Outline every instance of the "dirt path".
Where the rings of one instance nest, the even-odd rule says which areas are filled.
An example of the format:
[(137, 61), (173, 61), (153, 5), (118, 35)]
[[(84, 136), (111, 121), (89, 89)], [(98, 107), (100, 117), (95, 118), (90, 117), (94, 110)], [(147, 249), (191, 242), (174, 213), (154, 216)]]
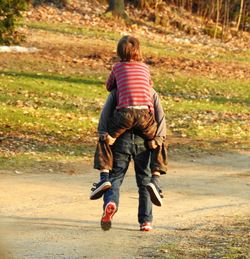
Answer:
[(199, 228), (220, 217), (247, 215), (250, 207), (249, 199), (250, 195), (250, 158), (249, 153), (241, 153), (218, 156), (205, 157), (194, 160), (190, 159), (182, 162), (170, 162), (170, 168), (169, 173), (166, 177), (162, 177), (162, 185), (167, 194), (162, 208), (154, 207), (154, 231), (150, 233), (142, 233), (138, 231), (137, 214), (137, 193), (133, 171), (130, 169), (121, 190), (121, 206), (113, 221), (113, 228), (107, 232), (103, 232), (99, 226), (101, 212), (102, 200), (92, 201), (88, 199), (90, 187), (96, 176), (90, 164), (77, 164), (79, 172), (84, 167), (85, 175), (82, 173), (73, 175), (37, 172), (35, 168), (33, 174), (27, 173), (17, 174), (12, 171), (0, 171), (0, 210), (1, 230), (4, 242), (15, 258), (142, 258), (143, 249), (157, 245), (161, 237), (169, 231), (176, 229)]

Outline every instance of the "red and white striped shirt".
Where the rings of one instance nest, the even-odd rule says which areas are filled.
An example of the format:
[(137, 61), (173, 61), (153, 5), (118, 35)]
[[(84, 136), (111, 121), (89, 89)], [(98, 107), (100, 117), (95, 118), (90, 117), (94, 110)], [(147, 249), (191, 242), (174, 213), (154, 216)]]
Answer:
[(150, 78), (150, 74), (148, 66), (146, 64), (139, 62), (132, 62), (120, 62), (116, 64), (113, 68), (109, 77), (106, 83), (106, 87), (108, 91), (110, 91), (115, 88), (117, 88), (117, 104), (116, 109), (125, 108), (132, 106), (147, 106), (153, 112), (153, 105), (151, 95), (152, 82)]

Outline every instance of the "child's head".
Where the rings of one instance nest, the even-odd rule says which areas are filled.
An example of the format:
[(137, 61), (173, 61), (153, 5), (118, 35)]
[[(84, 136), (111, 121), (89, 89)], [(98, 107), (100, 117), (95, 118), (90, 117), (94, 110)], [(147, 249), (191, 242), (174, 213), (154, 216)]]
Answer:
[(134, 37), (130, 36), (124, 36), (119, 40), (117, 48), (117, 54), (120, 58), (121, 61), (141, 61), (142, 59), (142, 57), (140, 49), (140, 45), (139, 40)]

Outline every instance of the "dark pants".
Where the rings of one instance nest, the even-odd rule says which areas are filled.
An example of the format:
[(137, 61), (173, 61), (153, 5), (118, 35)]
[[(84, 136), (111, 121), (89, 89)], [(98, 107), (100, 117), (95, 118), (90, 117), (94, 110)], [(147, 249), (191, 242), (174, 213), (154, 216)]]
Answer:
[(155, 121), (153, 113), (150, 112), (149, 109), (141, 109), (125, 108), (121, 108), (123, 109), (115, 110), (113, 117), (110, 122), (109, 133), (109, 135), (113, 137), (113, 138), (117, 138), (121, 135), (126, 131), (130, 129), (137, 130), (140, 135), (144, 138), (150, 140), (154, 138), (157, 130), (157, 124)]
[(134, 135), (131, 131), (128, 131), (118, 138), (115, 143), (112, 147), (113, 157), (114, 157), (113, 168), (110, 174), (110, 181), (112, 186), (109, 190), (104, 193), (104, 209), (108, 202), (112, 201), (116, 203), (118, 209), (119, 203), (119, 195), (120, 187), (123, 181), (128, 168), (129, 164), (132, 158), (134, 161), (134, 166), (139, 195), (138, 220), (140, 224), (147, 222), (152, 222), (152, 205), (149, 194), (145, 186), (150, 182), (151, 177), (150, 166), (150, 154), (151, 154), (150, 150), (146, 147), (144, 139), (138, 136)]
[[(137, 109), (130, 109), (124, 108), (114, 112), (114, 115), (109, 125), (109, 135), (114, 138), (118, 138), (120, 136), (129, 129), (133, 129), (139, 135), (143, 138), (147, 140), (152, 140), (155, 136), (157, 128), (157, 124), (152, 113), (150, 113), (148, 109), (143, 110)], [(112, 151), (110, 147), (105, 140), (99, 140), (97, 144), (94, 160), (94, 168), (100, 170), (105, 169), (112, 170), (113, 164), (113, 156)], [(162, 173), (166, 173), (166, 157), (165, 150), (162, 145), (157, 147), (156, 149), (152, 150), (152, 156), (151, 171), (159, 171)]]

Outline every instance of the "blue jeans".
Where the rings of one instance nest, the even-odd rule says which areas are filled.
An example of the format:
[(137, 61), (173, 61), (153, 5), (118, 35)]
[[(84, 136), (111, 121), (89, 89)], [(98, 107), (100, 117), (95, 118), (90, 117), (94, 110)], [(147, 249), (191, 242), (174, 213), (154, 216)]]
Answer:
[(142, 138), (135, 134), (131, 131), (127, 131), (117, 139), (115, 143), (112, 147), (113, 157), (113, 168), (110, 174), (110, 181), (112, 186), (109, 190), (105, 192), (104, 197), (104, 209), (108, 202), (112, 201), (116, 203), (118, 209), (119, 203), (119, 193), (120, 187), (123, 181), (128, 168), (129, 164), (132, 158), (134, 160), (136, 180), (138, 188), (139, 196), (138, 218), (138, 222), (141, 224), (145, 222), (152, 222), (152, 205), (149, 194), (145, 186), (150, 182), (151, 177), (150, 162), (150, 150), (146, 147), (145, 142)]

